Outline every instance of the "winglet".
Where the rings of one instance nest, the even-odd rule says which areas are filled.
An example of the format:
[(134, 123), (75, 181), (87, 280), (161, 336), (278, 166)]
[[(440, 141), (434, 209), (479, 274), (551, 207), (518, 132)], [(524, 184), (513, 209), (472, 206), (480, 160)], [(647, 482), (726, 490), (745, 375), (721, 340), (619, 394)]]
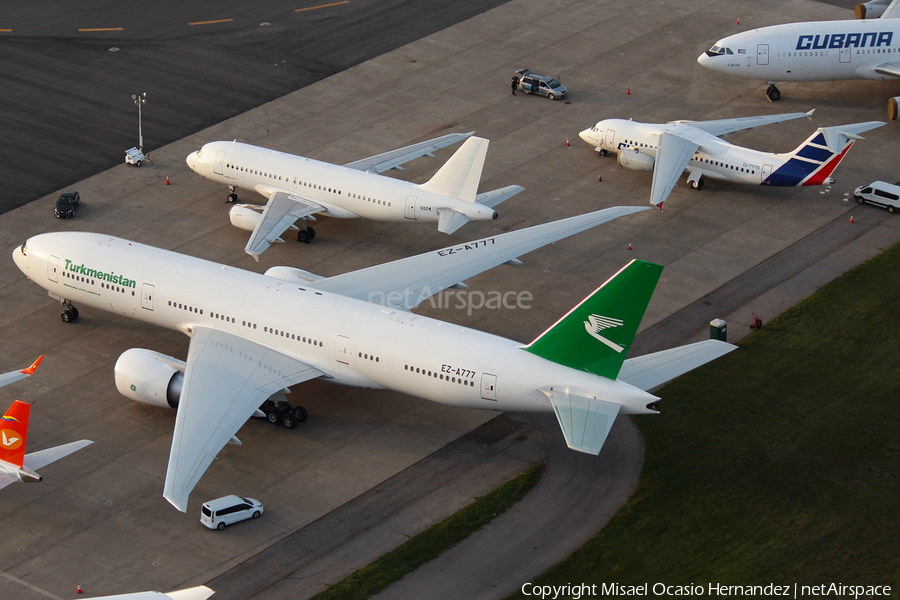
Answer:
[(30, 376), (34, 373), (42, 361), (45, 355), (41, 355), (38, 359), (35, 360), (33, 364), (29, 367), (20, 371), (23, 374)]
[(812, 119), (812, 117), (816, 109), (814, 108), (806, 113), (807, 118), (811, 121)]

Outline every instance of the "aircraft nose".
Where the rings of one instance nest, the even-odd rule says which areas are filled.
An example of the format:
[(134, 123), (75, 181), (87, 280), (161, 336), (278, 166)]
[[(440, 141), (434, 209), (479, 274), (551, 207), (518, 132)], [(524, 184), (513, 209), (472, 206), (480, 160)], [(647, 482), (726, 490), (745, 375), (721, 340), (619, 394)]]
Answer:
[(186, 158), (186, 162), (189, 167), (192, 171), (196, 171), (195, 167), (197, 160), (197, 152), (195, 151), (189, 154)]
[(705, 67), (710, 68), (709, 59), (710, 59), (709, 55), (705, 52), (698, 57), (697, 62), (701, 65)]
[(594, 144), (595, 143), (591, 136), (592, 132), (590, 128), (584, 130), (579, 133), (579, 137), (584, 141), (590, 144)]

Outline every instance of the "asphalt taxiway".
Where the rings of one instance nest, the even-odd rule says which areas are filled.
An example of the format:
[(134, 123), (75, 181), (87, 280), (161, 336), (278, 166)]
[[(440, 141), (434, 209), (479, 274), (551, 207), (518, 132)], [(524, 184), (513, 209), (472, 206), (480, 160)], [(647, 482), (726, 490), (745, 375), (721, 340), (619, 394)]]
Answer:
[[(819, 126), (883, 119), (885, 100), (897, 92), (890, 84), (866, 81), (786, 86), (779, 106), (765, 102), (761, 86), (705, 71), (694, 60), (716, 37), (734, 31), (735, 4), (720, 2), (697, 7), (659, 0), (628, 6), (604, 1), (514, 0), (153, 151), (153, 164), (137, 169), (120, 165), (73, 185), (86, 203), (73, 221), (52, 218), (53, 194), (0, 215), (0, 232), (7, 254), (31, 234), (52, 230), (96, 230), (257, 271), (283, 263), (327, 276), (467, 240), (609, 206), (647, 203), (651, 175), (624, 170), (577, 140), (577, 132), (602, 118), (620, 116), (649, 121), (720, 118), (817, 108), (815, 118), (732, 136), (731, 141), (765, 150), (789, 151)], [(0, 598), (71, 597), (78, 582), (92, 595), (219, 583), (221, 598), (304, 598), (537, 460), (549, 457), (548, 477), (525, 501), (453, 551), (384, 592), (384, 597), (502, 597), (578, 546), (623, 502), (640, 469), (640, 439), (625, 419), (599, 457), (592, 459), (564, 451), (552, 419), (536, 419), (542, 436), (516, 416), (510, 422), (518, 443), (487, 450), (504, 439), (490, 413), (447, 408), (397, 394), (338, 388), (317, 381), (298, 386), (291, 400), (309, 408), (311, 419), (293, 432), (252, 420), (238, 434), (244, 446), (226, 447), (193, 493), (188, 515), (173, 510), (161, 497), (174, 414), (137, 405), (117, 395), (111, 369), (121, 351), (140, 346), (183, 358), (188, 344), (184, 336), (85, 309), (77, 324), (62, 324), (58, 307), (7, 261), (0, 261), (3, 307), (2, 366), (11, 371), (43, 352), (48, 357), (35, 377), (0, 392), (9, 403), (15, 396), (33, 402), (33, 449), (88, 437), (96, 444), (45, 470), (43, 484), (10, 486), (0, 496), (6, 534), (0, 543)], [(523, 267), (500, 267), (466, 282), (472, 290), (531, 291), (531, 309), (477, 310), (424, 306), (418, 312), (527, 342), (633, 257), (666, 265), (634, 350), (667, 347), (707, 335), (710, 316), (728, 317), (732, 339), (746, 332), (754, 311), (767, 320), (851, 266), (900, 239), (900, 222), (880, 209), (847, 203), (846, 194), (862, 182), (895, 178), (896, 130), (892, 124), (866, 134), (835, 173), (838, 183), (828, 188), (760, 189), (709, 182), (702, 192), (676, 187), (663, 213), (647, 210), (526, 255)], [(235, 139), (336, 162), (347, 162), (449, 131), (474, 131), (491, 140), (481, 190), (519, 183), (526, 191), (500, 206), (500, 221), (470, 224), (449, 238), (426, 226), (320, 219), (313, 245), (276, 244), (256, 263), (242, 251), (247, 234), (228, 226), (225, 189), (190, 174), (183, 157), (209, 140)], [(265, 518), (220, 532), (208, 531), (197, 522), (199, 502), (228, 492), (258, 497), (266, 504)], [(740, 5), (743, 28), (810, 17), (845, 18), (847, 10), (811, 1), (788, 6)], [(508, 93), (509, 75), (521, 66), (560, 75), (572, 93), (567, 103)], [(450, 147), (433, 160), (411, 162), (401, 177), (424, 182), (453, 151)], [(409, 495), (425, 474), (433, 474), (434, 487)], [(293, 549), (313, 546), (324, 552), (299, 560)], [(383, 518), (360, 522), (369, 507)], [(463, 470), (461, 456), (482, 458)], [(402, 501), (381, 503), (385, 490)], [(613, 478), (607, 465), (627, 465)], [(343, 537), (322, 545), (339, 528)]]

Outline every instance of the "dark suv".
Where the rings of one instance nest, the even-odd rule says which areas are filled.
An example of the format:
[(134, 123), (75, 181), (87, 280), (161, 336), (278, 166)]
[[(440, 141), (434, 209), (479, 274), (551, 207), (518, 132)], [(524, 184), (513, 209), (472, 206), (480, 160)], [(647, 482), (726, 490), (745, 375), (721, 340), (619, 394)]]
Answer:
[(66, 218), (73, 217), (75, 214), (76, 207), (80, 205), (80, 194), (76, 191), (64, 191), (57, 201), (54, 213), (57, 218)]

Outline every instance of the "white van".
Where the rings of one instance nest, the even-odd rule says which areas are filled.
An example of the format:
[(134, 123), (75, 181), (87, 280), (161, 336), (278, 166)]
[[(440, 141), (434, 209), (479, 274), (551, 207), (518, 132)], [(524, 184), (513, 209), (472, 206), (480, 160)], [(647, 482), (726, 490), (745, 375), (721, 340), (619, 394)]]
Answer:
[(880, 181), (876, 181), (868, 185), (861, 186), (854, 191), (854, 197), (860, 205), (866, 202), (879, 206), (884, 207), (892, 214), (900, 211), (900, 186), (887, 183)]
[(244, 498), (234, 495), (230, 495), (204, 503), (201, 508), (201, 523), (211, 529), (223, 530), (226, 526), (243, 520), (259, 518), (263, 512), (263, 505), (257, 500), (250, 498)]

